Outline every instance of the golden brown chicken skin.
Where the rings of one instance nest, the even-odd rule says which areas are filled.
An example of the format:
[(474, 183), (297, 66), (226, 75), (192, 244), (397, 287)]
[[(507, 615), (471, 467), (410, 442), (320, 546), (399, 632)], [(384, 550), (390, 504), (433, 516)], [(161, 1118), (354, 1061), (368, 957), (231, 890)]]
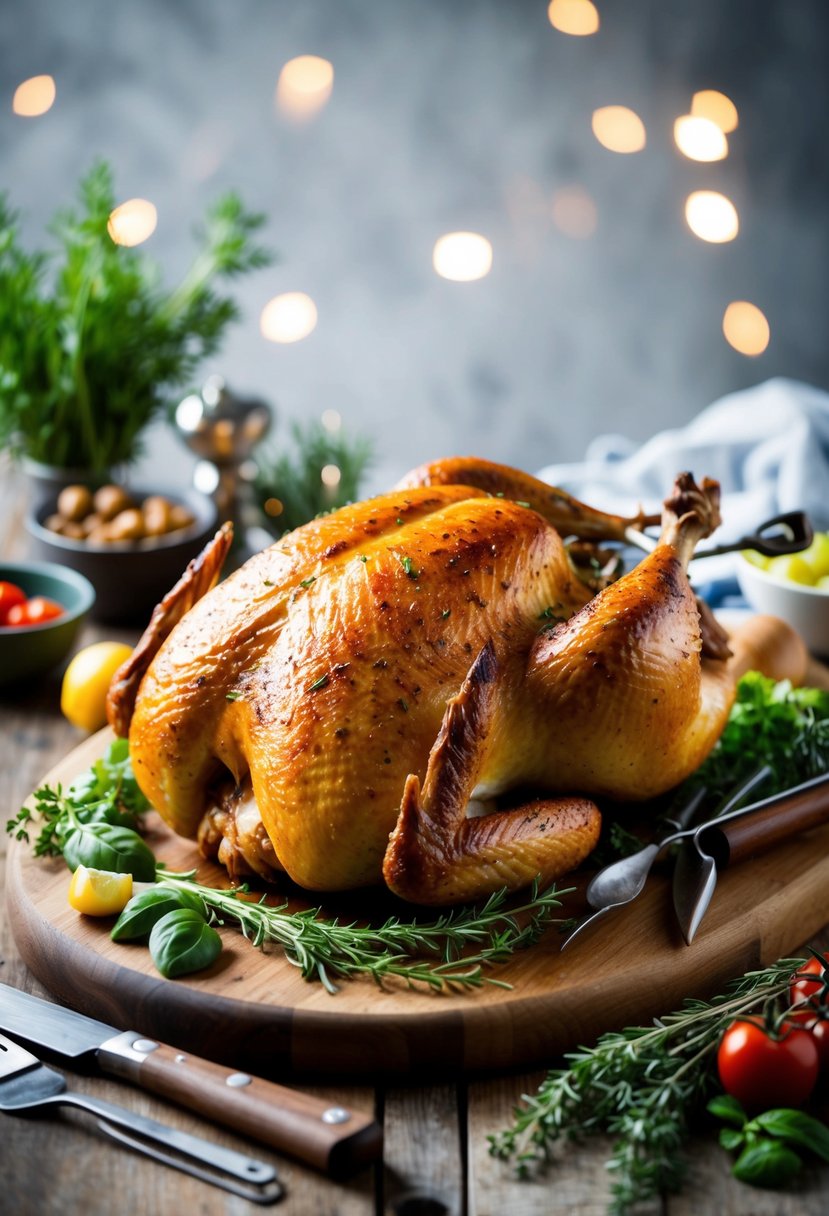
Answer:
[(250, 775), (256, 802), (279, 863), (303, 887), (336, 890), (377, 882), (408, 774), (423, 774), (449, 700), (458, 692), (476, 656), (489, 640), (507, 671), (524, 659), (549, 609), (569, 617), (590, 595), (573, 573), (558, 534), (534, 511), (465, 488), (415, 489), (382, 497), (309, 524), (257, 556), (192, 608), (162, 647), (142, 681), (130, 732), (132, 760), (141, 786), (176, 832), (195, 835), (214, 786), (224, 772), (240, 787)]
[[(559, 533), (544, 516), (543, 488), (536, 490), (535, 509), (496, 490), (449, 484), (414, 485), (340, 510), (290, 533), (178, 615), (170, 631), (164, 617), (176, 613), (175, 596), (148, 631), (131, 666), (112, 684), (111, 719), (123, 728), (136, 701), (128, 735), (136, 777), (152, 803), (176, 831), (199, 840), (235, 873), (284, 871), (302, 887), (339, 890), (380, 883), (416, 903), (450, 903), (560, 875), (579, 865), (597, 842), (601, 817), (590, 796), (640, 797), (668, 788), (696, 767), (718, 737), (733, 696), (738, 661), (702, 660), (699, 615), (684, 572), (695, 542), (718, 522), (716, 487), (687, 482), (667, 505), (661, 543), (634, 571), (595, 596), (576, 576)], [(585, 536), (607, 535), (607, 517), (576, 503)], [(510, 810), (497, 809), (495, 797), (531, 784), (539, 795)], [(618, 536), (641, 514), (612, 524)]]

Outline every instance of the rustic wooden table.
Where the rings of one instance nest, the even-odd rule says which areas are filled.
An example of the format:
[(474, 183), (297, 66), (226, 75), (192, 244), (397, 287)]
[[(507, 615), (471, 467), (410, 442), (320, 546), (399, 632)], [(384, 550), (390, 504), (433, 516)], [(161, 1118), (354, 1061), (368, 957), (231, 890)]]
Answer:
[[(522, 1093), (534, 1091), (544, 1074), (504, 1074), (449, 1083), (313, 1087), (313, 1091), (375, 1113), (386, 1136), (383, 1164), (339, 1184), (119, 1082), (66, 1073), (70, 1085), (233, 1148), (275, 1163), (286, 1189), (279, 1209), (287, 1216), (380, 1216), (383, 1212), (400, 1216), (544, 1216), (557, 1212), (604, 1216), (609, 1196), (609, 1177), (604, 1167), (610, 1147), (606, 1139), (564, 1149), (543, 1177), (518, 1181), (508, 1166), (489, 1157), (487, 1134), (505, 1126)], [(237, 1216), (254, 1206), (111, 1143), (88, 1115), (67, 1111), (35, 1119), (0, 1115), (0, 1209), (12, 1216), (109, 1216), (114, 1212), (145, 1216), (191, 1211), (206, 1216)], [(0, 815), (3, 821), (18, 808), (48, 770), (79, 743), (80, 735), (59, 715), (59, 672), (30, 686), (0, 688)], [(639, 1216), (711, 1213), (759, 1216), (823, 1216), (829, 1204), (829, 1168), (805, 1170), (795, 1193), (768, 1193), (744, 1187), (729, 1176), (729, 1160), (711, 1133), (698, 1135), (689, 1146), (690, 1174), (685, 1193), (646, 1205)], [(25, 557), (22, 521), (26, 498), (14, 474), (0, 461), (0, 557)], [(0, 934), (0, 980), (47, 998), (48, 994), (22, 963), (4, 917)], [(136, 635), (90, 623), (79, 645), (107, 637), (132, 642)], [(829, 947), (829, 931), (825, 931), (822, 946)], [(0, 857), (0, 883), (5, 868)]]

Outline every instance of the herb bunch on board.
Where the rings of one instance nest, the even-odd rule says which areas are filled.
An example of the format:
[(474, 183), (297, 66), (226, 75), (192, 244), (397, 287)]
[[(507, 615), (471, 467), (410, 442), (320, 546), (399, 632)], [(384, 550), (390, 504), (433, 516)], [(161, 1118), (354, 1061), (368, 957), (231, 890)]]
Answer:
[(189, 382), (201, 360), (215, 353), (228, 325), (239, 316), (235, 301), (217, 291), (217, 283), (270, 264), (271, 254), (254, 240), (265, 216), (246, 211), (237, 195), (227, 193), (208, 210), (203, 227), (198, 231), (199, 250), (189, 272), (175, 290), (164, 289), (158, 268), (141, 251), (114, 243), (107, 226), (116, 202), (111, 169), (99, 161), (80, 182), (78, 207), (59, 212), (52, 226), (59, 254), (27, 251), (20, 240), (19, 218), (5, 196), (0, 196), (0, 444), (43, 464), (100, 471), (132, 460), (140, 449), (140, 433), (167, 406), (172, 392)]
[(577, 1142), (596, 1134), (611, 1134), (615, 1146), (606, 1166), (612, 1175), (610, 1212), (615, 1216), (625, 1216), (634, 1205), (681, 1188), (687, 1169), (681, 1150), (689, 1135), (689, 1119), (717, 1086), (715, 1059), (722, 1032), (735, 1020), (780, 999), (787, 1005), (791, 976), (805, 966), (805, 959), (787, 958), (761, 970), (748, 972), (711, 1001), (687, 1000), (679, 1010), (655, 1020), (652, 1026), (633, 1027), (600, 1036), (595, 1046), (567, 1054), (567, 1067), (550, 1071), (535, 1094), (524, 1096), (508, 1127), (489, 1137), (491, 1155), (513, 1162), (522, 1177), (544, 1167), (556, 1142)]

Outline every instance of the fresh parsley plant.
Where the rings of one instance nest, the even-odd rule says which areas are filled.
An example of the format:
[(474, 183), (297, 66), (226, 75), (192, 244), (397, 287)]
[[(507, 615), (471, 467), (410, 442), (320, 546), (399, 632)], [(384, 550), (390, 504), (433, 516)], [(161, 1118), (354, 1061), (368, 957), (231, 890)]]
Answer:
[(142, 250), (115, 244), (108, 232), (108, 221), (116, 203), (112, 172), (107, 164), (99, 161), (80, 182), (79, 207), (60, 211), (51, 228), (58, 252), (29, 252), (21, 243), (18, 215), (0, 194), (0, 445), (49, 465), (102, 471), (135, 458), (143, 429), (169, 404), (170, 393), (188, 383), (202, 360), (216, 352), (227, 327), (239, 314), (234, 300), (217, 292), (218, 283), (267, 265), (273, 258), (254, 238), (266, 217), (246, 211), (237, 195), (229, 193), (212, 205), (198, 234), (199, 251), (183, 281), (173, 290), (164, 289), (158, 269)]

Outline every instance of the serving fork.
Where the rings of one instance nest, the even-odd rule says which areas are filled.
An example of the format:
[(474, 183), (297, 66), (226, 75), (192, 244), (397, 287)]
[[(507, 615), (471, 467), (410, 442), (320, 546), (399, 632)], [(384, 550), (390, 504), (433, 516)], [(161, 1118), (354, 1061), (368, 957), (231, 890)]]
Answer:
[(156, 1160), (255, 1203), (270, 1204), (282, 1197), (282, 1187), (273, 1166), (164, 1124), (93, 1096), (68, 1090), (64, 1076), (41, 1062), (36, 1056), (5, 1036), (0, 1034), (0, 1111), (7, 1113), (36, 1112), (63, 1105), (78, 1107), (95, 1115), (101, 1130), (116, 1140)]

